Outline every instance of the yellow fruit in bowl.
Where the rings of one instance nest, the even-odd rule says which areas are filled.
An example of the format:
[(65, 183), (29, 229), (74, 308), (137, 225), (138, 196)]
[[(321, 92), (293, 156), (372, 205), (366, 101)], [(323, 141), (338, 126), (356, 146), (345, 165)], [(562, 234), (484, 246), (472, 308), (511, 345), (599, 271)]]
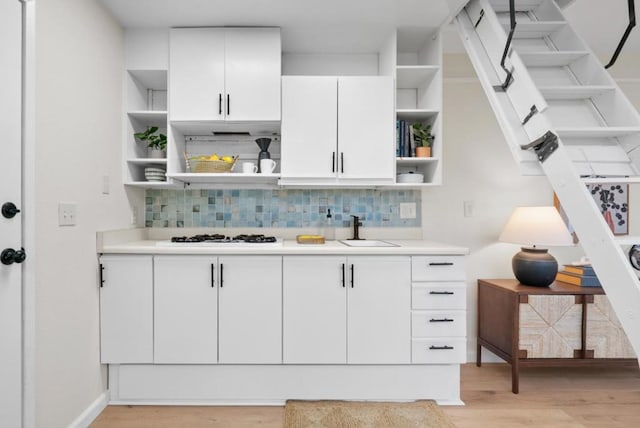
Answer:
[(212, 154), (214, 155), (209, 156), (208, 160), (212, 161), (216, 161), (219, 160), (219, 156), (216, 154)]
[(230, 156), (223, 156), (222, 159), (224, 162), (231, 163), (234, 161), (234, 158)]

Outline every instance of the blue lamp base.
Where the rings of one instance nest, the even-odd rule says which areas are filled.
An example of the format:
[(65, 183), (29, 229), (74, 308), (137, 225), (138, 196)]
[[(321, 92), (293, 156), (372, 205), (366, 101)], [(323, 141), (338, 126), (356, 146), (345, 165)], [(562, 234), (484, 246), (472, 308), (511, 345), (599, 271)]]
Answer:
[(558, 270), (558, 264), (555, 258), (549, 253), (547, 249), (531, 248), (522, 247), (520, 252), (516, 253), (512, 259), (512, 268), (515, 276), (521, 284), (529, 286), (544, 287), (548, 286), (555, 281)]

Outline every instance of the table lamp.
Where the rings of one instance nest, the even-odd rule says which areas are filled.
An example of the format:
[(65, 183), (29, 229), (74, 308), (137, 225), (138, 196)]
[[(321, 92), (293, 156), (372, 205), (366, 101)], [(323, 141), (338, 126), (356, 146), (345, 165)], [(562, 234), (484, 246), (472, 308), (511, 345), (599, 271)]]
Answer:
[(555, 279), (558, 269), (558, 264), (555, 258), (546, 249), (538, 246), (566, 246), (573, 245), (572, 237), (560, 215), (555, 207), (516, 207), (499, 237), (499, 241), (524, 245), (518, 253), (512, 258), (512, 267), (515, 277), (524, 285), (543, 287), (551, 284)]

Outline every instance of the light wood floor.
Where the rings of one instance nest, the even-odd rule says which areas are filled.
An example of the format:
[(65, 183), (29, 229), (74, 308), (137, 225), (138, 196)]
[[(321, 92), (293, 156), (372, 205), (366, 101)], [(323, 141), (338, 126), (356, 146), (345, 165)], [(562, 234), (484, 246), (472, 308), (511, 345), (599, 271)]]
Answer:
[[(520, 394), (511, 394), (510, 367), (505, 364), (484, 364), (480, 369), (471, 363), (462, 367), (462, 396), (465, 406), (442, 407), (459, 428), (507, 428), (530, 427), (559, 428), (592, 427), (621, 428), (640, 427), (640, 370), (635, 368), (590, 369), (586, 368), (526, 368), (521, 370), (520, 381)], [(284, 407), (169, 407), (147, 406), (109, 406), (90, 427), (95, 428), (117, 427), (122, 428), (217, 427), (234, 428), (253, 427), (270, 428), (283, 427)]]

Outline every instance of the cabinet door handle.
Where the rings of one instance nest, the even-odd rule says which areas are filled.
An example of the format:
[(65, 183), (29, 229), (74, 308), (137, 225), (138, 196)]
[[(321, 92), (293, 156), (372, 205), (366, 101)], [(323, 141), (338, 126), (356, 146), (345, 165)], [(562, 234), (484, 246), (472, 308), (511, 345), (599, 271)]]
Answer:
[(346, 284), (345, 283), (345, 265), (343, 262), (341, 266), (342, 275), (342, 279), (341, 283), (343, 288), (345, 288)]
[(219, 93), (219, 115), (222, 115), (222, 95), (223, 94)]
[(99, 274), (100, 288), (102, 288), (105, 282), (103, 272), (104, 274), (104, 265), (100, 263), (99, 266)]
[(429, 266), (451, 266), (455, 264), (452, 262), (431, 262), (430, 261)]
[(429, 350), (453, 350), (454, 348), (455, 347), (444, 345), (446, 346), (435, 346), (433, 345), (429, 347)]
[(211, 263), (211, 286), (212, 288), (215, 287), (215, 282), (214, 269), (214, 265), (215, 264)]
[(221, 289), (223, 286), (223, 265), (224, 264), (220, 263), (220, 278), (219, 285)]
[(335, 173), (336, 171), (336, 152), (332, 152), (332, 173)]
[(340, 154), (340, 160), (341, 166), (340, 164), (341, 173), (344, 173), (344, 154), (342, 151)]
[(430, 291), (429, 294), (432, 295), (453, 295), (456, 293), (449, 291)]
[(454, 320), (452, 319), (447, 318), (437, 319), (436, 319), (433, 318), (428, 321), (432, 323), (445, 322), (454, 322)]
[(354, 288), (354, 264), (352, 264), (350, 265), (351, 277), (351, 288)]
[(227, 116), (231, 115), (230, 114), (230, 96), (231, 95), (227, 94)]

